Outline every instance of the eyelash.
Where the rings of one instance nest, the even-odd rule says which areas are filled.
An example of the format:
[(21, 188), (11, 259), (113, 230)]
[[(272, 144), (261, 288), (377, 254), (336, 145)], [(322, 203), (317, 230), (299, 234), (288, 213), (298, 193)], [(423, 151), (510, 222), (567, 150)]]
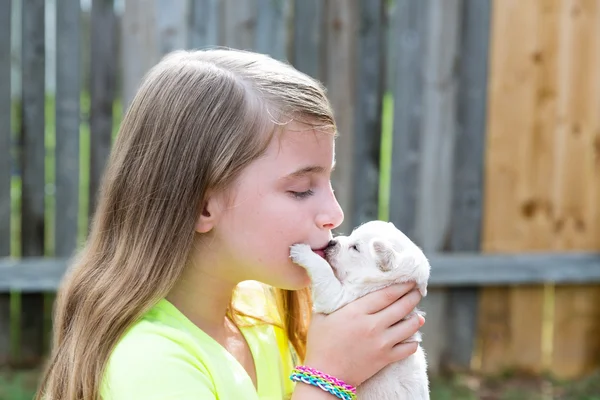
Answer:
[(303, 199), (311, 196), (314, 194), (313, 190), (306, 190), (308, 191), (301, 192), (297, 192), (291, 191), (289, 192), (294, 198), (299, 199)]

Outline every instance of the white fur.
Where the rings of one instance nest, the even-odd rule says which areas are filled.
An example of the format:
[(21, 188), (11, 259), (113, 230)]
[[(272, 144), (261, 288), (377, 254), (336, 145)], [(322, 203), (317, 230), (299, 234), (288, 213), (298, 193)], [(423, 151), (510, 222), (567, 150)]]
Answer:
[[(312, 282), (313, 312), (329, 314), (352, 301), (369, 293), (395, 283), (415, 281), (422, 296), (426, 295), (430, 269), (429, 262), (419, 247), (391, 223), (380, 221), (371, 221), (355, 229), (350, 236), (339, 236), (335, 238), (335, 245), (325, 249), (326, 260), (314, 253), (308, 245), (300, 244), (292, 246), (290, 255), (293, 261), (307, 270)], [(365, 400), (409, 400), (429, 400), (429, 386), (425, 353), (419, 344), (417, 352), (405, 359), (387, 366), (357, 388), (357, 398)], [(405, 342), (421, 342), (421, 336), (418, 332)], [(416, 308), (408, 317), (421, 312)]]

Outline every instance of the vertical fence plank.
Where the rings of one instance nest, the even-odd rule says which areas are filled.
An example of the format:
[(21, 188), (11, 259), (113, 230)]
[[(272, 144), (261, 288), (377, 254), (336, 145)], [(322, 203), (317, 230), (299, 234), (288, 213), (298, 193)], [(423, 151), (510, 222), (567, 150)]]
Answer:
[(57, 53), (56, 102), (56, 205), (55, 236), (55, 256), (69, 257), (74, 250), (77, 242), (79, 155), (80, 93), (80, 9), (79, 0), (57, 0), (57, 40), (56, 49)]
[(157, 45), (156, 40), (154, 19), (155, 15), (154, 7), (149, 6), (145, 0), (129, 0), (125, 2), (125, 6), (122, 23), (122, 47), (121, 58), (123, 62), (123, 78), (122, 97), (123, 107), (126, 109), (132, 100), (143, 77), (149, 67), (156, 61), (156, 51)]
[[(543, 5), (538, 2), (507, 1), (493, 3), (493, 30), (490, 51), (492, 73), (489, 80), (490, 87), (486, 155), (485, 216), (482, 249), (487, 252), (505, 252), (534, 251), (552, 248), (554, 230), (555, 190), (553, 186), (554, 170), (558, 165), (553, 154), (557, 145), (555, 128), (559, 117), (554, 110), (557, 74), (555, 69), (557, 44), (540, 40), (540, 36), (552, 38), (557, 30), (556, 12), (563, 0), (549, 1)], [(480, 289), (479, 332), (479, 347), (482, 373), (499, 373), (508, 368), (540, 373), (542, 356), (544, 296), (540, 287), (521, 285), (517, 287), (488, 287)], [(514, 13), (514, 7), (519, 7), (519, 13)]]
[(291, 8), (291, 0), (258, 0), (258, 9), (255, 48), (257, 52), (268, 54), (272, 57), (281, 60), (288, 60), (288, 46), (289, 32), (288, 28)]
[(324, 18), (324, 3), (320, 0), (306, 0), (300, 1), (294, 0), (293, 44), (292, 61), (294, 67), (316, 79), (323, 80), (323, 74), (321, 69), (322, 61), (321, 63), (322, 44), (324, 40), (323, 22)]
[[(45, 147), (45, 5), (43, 0), (23, 0), (22, 23), (22, 120), (21, 128), (22, 142), (22, 184), (21, 239), (22, 257), (44, 256), (44, 207), (45, 175), (44, 171)], [(31, 364), (38, 362), (43, 350), (44, 330), (44, 296), (40, 293), (22, 294), (21, 305), (21, 329), (19, 355), (18, 363)]]
[[(11, 146), (11, 26), (11, 0), (1, 0), (0, 5), (0, 37), (4, 38), (0, 43), (0, 257), (6, 257), (10, 255), (11, 234), (10, 230), (11, 208), (11, 156), (10, 152)], [(8, 362), (10, 351), (10, 295), (6, 293), (0, 293), (0, 366)]]
[[(134, 96), (145, 74), (166, 54), (174, 50), (187, 48), (190, 41), (194, 40), (194, 47), (200, 47), (210, 44), (206, 40), (214, 40), (217, 23), (205, 19), (215, 17), (218, 3), (203, 1), (195, 1), (189, 5), (187, 1), (174, 2), (163, 0), (148, 3), (144, 0), (128, 0), (125, 5), (123, 20), (122, 40), (123, 44), (121, 55), (123, 62), (123, 107), (127, 108)], [(212, 7), (207, 10), (200, 9), (204, 5)]]
[(190, 25), (190, 37), (189, 42), (191, 47), (196, 49), (211, 46), (215, 46), (219, 44), (219, 33), (220, 7), (222, 3), (218, 0), (191, 0)]
[[(479, 251), (481, 244), (484, 173), (484, 164), (487, 106), (488, 61), (489, 48), (491, 4), (489, 0), (464, 0), (461, 45), (461, 57), (458, 65), (460, 86), (461, 90), (458, 99), (457, 127), (455, 149), (455, 168), (452, 183), (453, 188), (451, 239), (450, 247), (452, 251), (473, 252)], [(454, 317), (449, 319), (448, 356), (446, 360), (450, 368), (468, 370), (471, 366), (476, 337), (479, 296), (478, 288), (456, 288), (449, 291), (448, 314)]]
[(189, 36), (188, 27), (188, 13), (189, 9), (187, 1), (157, 0), (155, 4), (156, 10), (156, 29), (158, 48), (158, 53), (156, 61), (160, 60), (166, 54), (174, 50), (187, 48)]
[[(349, 215), (354, 215), (353, 186), (358, 183), (353, 181), (354, 168), (355, 132), (356, 82), (357, 78), (356, 57), (356, 48), (358, 28), (359, 4), (357, 0), (333, 0), (327, 2), (326, 21), (326, 57), (324, 61), (326, 66), (325, 81), (335, 116), (339, 135), (336, 146), (336, 168), (332, 176), (332, 183), (338, 200), (343, 210)], [(338, 229), (340, 233), (350, 233), (351, 226), (350, 219), (346, 219)]]
[(359, 3), (359, 31), (356, 45), (357, 49), (356, 58), (356, 101), (354, 123), (355, 135), (353, 184), (351, 195), (354, 200), (354, 209), (350, 210), (349, 219), (350, 226), (356, 226), (369, 220), (376, 219), (378, 215), (379, 169), (381, 140), (381, 124), (384, 78), (384, 31), (385, 3), (380, 0), (373, 0)]
[(427, 251), (442, 251), (449, 232), (451, 211), (453, 158), (456, 124), (456, 100), (458, 89), (457, 63), (462, 56), (459, 52), (463, 0), (431, 0), (427, 11), (428, 29), (426, 37), (423, 89), (423, 112), (421, 140), (419, 206), (417, 210), (416, 235), (421, 246)]
[(257, 21), (258, 15), (257, 0), (221, 0), (224, 2), (223, 15), (221, 30), (222, 45), (233, 48), (247, 50), (255, 50), (256, 32)]
[[(557, 148), (553, 158), (556, 165), (553, 189), (557, 226), (553, 246), (557, 250), (567, 251), (580, 250), (600, 251), (600, 76), (600, 5), (598, 1), (578, 2), (562, 2), (560, 10), (560, 45), (557, 56), (558, 93), (557, 112), (561, 121), (554, 133)], [(583, 285), (562, 285), (545, 289), (553, 294), (554, 318), (545, 324), (554, 333), (547, 338), (549, 350), (543, 367), (562, 379), (568, 379), (585, 375), (597, 369), (600, 365), (600, 285), (591, 283)]]
[(112, 109), (115, 95), (117, 59), (116, 54), (116, 22), (113, 0), (93, 0), (92, 4), (91, 25), (91, 74), (90, 93), (91, 97), (90, 116), (90, 141), (91, 145), (90, 160), (89, 215), (94, 214), (100, 181), (106, 161), (110, 152), (113, 114)]
[(395, 23), (396, 59), (393, 64), (395, 77), (393, 86), (394, 106), (392, 162), (392, 169), (389, 211), (390, 220), (410, 237), (415, 239), (416, 229), (416, 216), (418, 204), (419, 182), (420, 135), (422, 123), (423, 105), (423, 68), (425, 43), (424, 38), (427, 27), (427, 21), (426, 16), (427, 6), (426, 2), (407, 0), (398, 0), (395, 5), (394, 18)]
[[(447, 244), (450, 227), (452, 189), (453, 156), (456, 125), (456, 100), (458, 85), (456, 66), (459, 55), (460, 32), (462, 11), (462, 0), (433, 0), (428, 2), (428, 9), (426, 14), (428, 30), (425, 35), (425, 55), (423, 89), (423, 115), (421, 137), (419, 191), (415, 230), (415, 238), (426, 253), (443, 251)], [(448, 346), (448, 324), (450, 320), (447, 316), (448, 291), (443, 288), (433, 288), (422, 302), (422, 307), (428, 316), (428, 324), (423, 328), (424, 338), (423, 345), (428, 355), (428, 360), (431, 372), (436, 372), (441, 365)]]

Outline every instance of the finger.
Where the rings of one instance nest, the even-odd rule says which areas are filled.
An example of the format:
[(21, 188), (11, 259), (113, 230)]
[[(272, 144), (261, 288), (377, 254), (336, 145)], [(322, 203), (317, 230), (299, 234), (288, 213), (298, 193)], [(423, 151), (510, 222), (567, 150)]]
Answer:
[(400, 361), (405, 359), (413, 354), (417, 351), (418, 347), (418, 343), (414, 342), (408, 343), (401, 343), (393, 347), (389, 354), (390, 358), (389, 363)]
[(393, 346), (394, 346), (406, 340), (415, 334), (419, 330), (422, 325), (421, 317), (415, 314), (409, 318), (403, 321), (398, 322), (396, 325), (392, 326), (386, 330), (385, 334), (386, 338), (386, 342)]
[(386, 308), (377, 313), (377, 316), (381, 318), (382, 326), (387, 327), (394, 325), (400, 321), (413, 311), (420, 301), (422, 297), (419, 291), (414, 289), (402, 297)]
[(395, 284), (368, 294), (357, 300), (356, 301), (358, 306), (362, 307), (363, 311), (369, 314), (375, 314), (395, 302), (415, 287), (415, 282), (410, 282), (406, 283)]

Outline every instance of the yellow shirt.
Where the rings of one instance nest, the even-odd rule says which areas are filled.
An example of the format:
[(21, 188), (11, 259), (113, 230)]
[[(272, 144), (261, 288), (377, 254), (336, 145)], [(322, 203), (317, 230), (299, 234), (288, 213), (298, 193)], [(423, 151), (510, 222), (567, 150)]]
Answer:
[[(196, 326), (166, 299), (162, 299), (122, 337), (111, 354), (103, 382), (101, 393), (103, 400), (193, 400), (238, 400), (281, 400), (290, 397), (294, 384), (288, 379), (292, 369), (292, 359), (287, 340), (281, 329), (262, 323), (240, 328), (251, 350), (255, 364), (258, 391), (256, 390), (251, 379), (244, 368), (225, 348)], [(255, 298), (260, 295), (255, 285), (238, 298), (245, 303), (260, 304), (261, 300)]]

